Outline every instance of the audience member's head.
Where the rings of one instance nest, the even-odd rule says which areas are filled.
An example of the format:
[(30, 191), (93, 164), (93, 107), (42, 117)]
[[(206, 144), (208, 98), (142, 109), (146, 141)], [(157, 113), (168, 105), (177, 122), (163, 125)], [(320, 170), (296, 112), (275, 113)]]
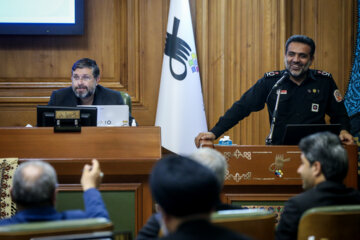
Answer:
[(29, 207), (49, 205), (53, 205), (54, 203), (55, 192), (57, 184), (57, 178), (56, 173), (53, 167), (49, 164), (45, 162), (41, 161), (31, 161), (20, 164), (15, 172), (13, 178), (13, 183), (11, 191), (12, 198), (14, 202), (23, 207)]
[(178, 225), (181, 223), (182, 219), (200, 218), (209, 218), (211, 212), (214, 208), (218, 201), (220, 190), (219, 183), (213, 171), (189, 158), (181, 156), (173, 155), (158, 161), (153, 170), (150, 177), (150, 186), (153, 197), (160, 207), (164, 222), (170, 232), (175, 231)]
[(323, 181), (327, 181), (342, 182), (346, 176), (348, 169), (348, 158), (346, 150), (344, 149), (338, 136), (328, 132), (321, 132), (309, 136), (302, 139), (299, 144), (299, 147), (302, 153), (301, 156), (301, 164), (297, 171), (301, 176), (303, 180), (303, 188), (308, 189)]
[(206, 148), (200, 148), (195, 150), (190, 156), (190, 158), (211, 169), (215, 174), (221, 186), (220, 186), (222, 189), (224, 182), (225, 176), (228, 169), (228, 165), (226, 160), (224, 156), (221, 153), (214, 149), (205, 147)]

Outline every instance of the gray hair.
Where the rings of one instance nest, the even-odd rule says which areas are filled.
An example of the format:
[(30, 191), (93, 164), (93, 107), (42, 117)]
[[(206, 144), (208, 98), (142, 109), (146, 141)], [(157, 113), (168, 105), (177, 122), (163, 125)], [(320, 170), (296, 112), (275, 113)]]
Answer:
[(347, 175), (348, 167), (348, 156), (346, 151), (343, 147), (341, 142), (338, 136), (329, 132), (322, 132), (320, 133), (313, 134), (302, 139), (299, 144), (299, 147), (311, 165), (316, 161), (320, 162), (322, 172), (328, 181), (342, 182)]
[(211, 148), (205, 147), (206, 148), (201, 148), (194, 151), (190, 156), (190, 158), (191, 158), (197, 162), (211, 169), (215, 174), (220, 184), (221, 188), (223, 187), (226, 171), (227, 173), (228, 166), (227, 162), (224, 156), (219, 152), (218, 151)]
[[(12, 193), (12, 197), (13, 201), (25, 207), (45, 205), (52, 205), (54, 194), (57, 184), (57, 178), (56, 173), (54, 169), (49, 163), (42, 161), (29, 161), (19, 165), (14, 174), (13, 178)], [(32, 169), (39, 172), (28, 172)]]

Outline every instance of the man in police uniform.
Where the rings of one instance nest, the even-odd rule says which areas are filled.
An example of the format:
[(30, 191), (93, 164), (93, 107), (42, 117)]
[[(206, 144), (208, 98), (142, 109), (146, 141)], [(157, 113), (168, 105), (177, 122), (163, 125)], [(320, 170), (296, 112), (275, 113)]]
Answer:
[(263, 109), (266, 103), (268, 108), (270, 122), (272, 118), (272, 113), (275, 107), (277, 92), (273, 87), (278, 80), (287, 72), (290, 75), (279, 84), (280, 92), (280, 99), (278, 107), (278, 113), (272, 137), (272, 144), (282, 144), (283, 135), (287, 124), (325, 124), (325, 114), (330, 115), (330, 123), (339, 123), (341, 126), (340, 138), (344, 144), (353, 144), (353, 137), (349, 132), (350, 126), (349, 121), (342, 97), (330, 73), (322, 71), (309, 69), (314, 59), (315, 47), (315, 43), (311, 38), (301, 35), (293, 35), (286, 41), (284, 59), (286, 70), (280, 71), (268, 72), (236, 102), (233, 105), (219, 120), (215, 126), (208, 132), (199, 133), (195, 140), (196, 147), (199, 147), (202, 140), (214, 140), (231, 128), (252, 112), (258, 111)]

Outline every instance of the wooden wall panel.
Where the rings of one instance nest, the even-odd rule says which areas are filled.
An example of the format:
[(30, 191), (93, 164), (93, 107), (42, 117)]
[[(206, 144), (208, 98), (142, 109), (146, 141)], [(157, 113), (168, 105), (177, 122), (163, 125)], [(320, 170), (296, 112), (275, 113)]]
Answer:
[[(208, 11), (201, 10), (207, 17), (197, 15), (197, 21), (208, 20), (206, 24), (196, 24), (205, 28), (197, 29), (197, 43), (200, 54), (199, 58), (207, 117), (210, 128), (214, 126), (220, 116), (249, 88), (268, 71), (283, 69), (284, 45), (287, 38), (294, 34), (304, 34), (313, 38), (317, 45), (314, 63), (312, 67), (331, 72), (335, 79), (341, 92), (345, 92), (351, 68), (352, 49), (354, 44), (356, 1), (318, 0), (267, 0), (215, 1), (197, 0), (197, 7), (208, 6)], [(260, 112), (252, 114), (235, 127), (226, 133), (238, 144), (264, 144), (265, 139), (269, 132), (269, 122), (266, 108)]]
[(163, 22), (166, 18), (167, 11), (163, 11), (164, 1), (160, 0), (145, 1), (141, 0), (86, 0), (85, 5), (85, 17), (86, 21), (84, 35), (80, 36), (0, 36), (0, 126), (23, 126), (27, 123), (34, 125), (36, 121), (35, 111), (38, 104), (47, 104), (50, 95), (53, 90), (70, 85), (71, 67), (74, 62), (80, 58), (87, 57), (96, 59), (101, 71), (101, 84), (110, 88), (127, 92), (132, 96), (133, 104), (133, 114), (141, 125), (153, 125), (155, 117), (157, 98), (157, 89), (160, 79), (161, 65), (163, 46), (162, 40), (164, 35)]
[[(87, 0), (85, 12), (86, 22), (84, 36), (0, 36), (0, 126), (22, 126), (28, 123), (35, 124), (35, 105), (46, 104), (52, 90), (70, 85), (70, 68), (74, 61), (81, 57), (90, 57), (96, 59), (102, 70), (102, 84), (108, 87), (128, 92), (132, 97), (134, 103), (133, 114), (141, 125), (154, 125), (168, 13), (170, 0)], [(284, 43), (291, 34), (307, 34), (318, 43), (313, 67), (332, 72), (341, 92), (345, 92), (351, 66), (352, 50), (354, 44), (356, 0), (340, 1), (336, 0), (190, 0), (200, 68), (204, 99), (209, 129), (213, 126), (221, 115), (249, 88), (266, 72), (283, 68)], [(251, 115), (227, 133), (238, 144), (263, 144), (269, 130), (268, 114), (266, 109)]]
[(355, 17), (356, 9), (356, 1), (321, 0), (294, 0), (290, 6), (289, 15), (297, 16), (292, 19), (290, 34), (304, 34), (309, 36), (314, 39), (316, 46), (315, 60), (312, 67), (330, 72), (333, 76), (338, 85), (340, 91), (344, 94), (346, 90), (352, 63), (352, 52), (354, 44), (354, 40), (356, 21)]
[[(284, 1), (269, 1), (263, 0), (245, 1), (209, 1), (207, 31), (207, 37), (202, 38), (202, 42), (197, 42), (201, 53), (208, 52), (206, 57), (200, 54), (200, 67), (204, 89), (206, 111), (210, 128), (215, 124), (220, 116), (247, 90), (267, 71), (280, 69), (282, 65), (281, 51), (284, 38), (285, 21), (284, 16), (280, 11), (284, 6)], [(251, 115), (234, 128), (228, 133), (237, 144), (263, 144), (269, 128), (266, 110)], [(203, 74), (203, 66), (210, 71)], [(200, 29), (202, 36), (206, 29)], [(208, 1), (197, 1), (201, 3)]]

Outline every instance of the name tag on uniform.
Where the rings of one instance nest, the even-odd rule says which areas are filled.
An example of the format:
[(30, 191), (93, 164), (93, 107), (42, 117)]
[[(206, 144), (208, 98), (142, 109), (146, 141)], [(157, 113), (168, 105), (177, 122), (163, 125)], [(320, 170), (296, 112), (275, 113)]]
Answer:
[(312, 107), (311, 111), (314, 112), (318, 112), (319, 110), (319, 104), (317, 104), (313, 103), (312, 106)]

